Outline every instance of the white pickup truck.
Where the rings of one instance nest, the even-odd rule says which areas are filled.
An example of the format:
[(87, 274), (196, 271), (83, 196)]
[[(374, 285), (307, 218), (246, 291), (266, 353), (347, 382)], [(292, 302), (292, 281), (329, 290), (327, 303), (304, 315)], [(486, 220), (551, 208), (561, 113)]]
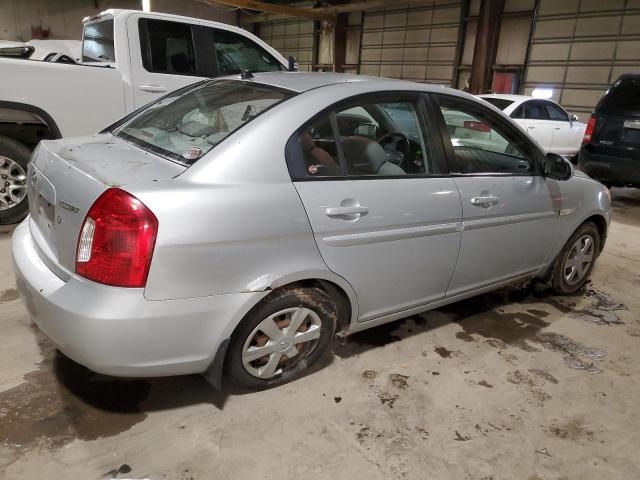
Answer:
[(171, 91), (206, 78), (244, 73), (295, 69), (293, 59), (287, 60), (262, 40), (240, 28), (220, 23), (172, 15), (131, 10), (107, 10), (99, 15), (83, 19), (82, 56), (78, 65), (6, 58), (0, 59), (0, 224), (15, 223), (27, 214), (26, 185), (26, 171), (31, 152), (40, 140), (90, 134), (100, 131), (125, 115)]

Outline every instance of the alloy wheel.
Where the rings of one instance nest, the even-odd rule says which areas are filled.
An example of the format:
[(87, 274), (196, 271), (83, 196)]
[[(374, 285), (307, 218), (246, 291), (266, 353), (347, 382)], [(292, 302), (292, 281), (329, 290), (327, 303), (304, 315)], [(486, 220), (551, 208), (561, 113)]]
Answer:
[(320, 336), (322, 323), (320, 317), (313, 310), (301, 307), (283, 309), (260, 322), (247, 338), (242, 349), (242, 362), (245, 369), (250, 375), (262, 379), (269, 379), (281, 373), (285, 367), (292, 367), (310, 354), (314, 349)]
[(25, 198), (27, 194), (26, 181), (26, 174), (23, 168), (15, 161), (10, 158), (4, 156), (0, 156), (0, 210), (9, 210), (22, 202)]
[(563, 270), (564, 278), (568, 285), (574, 285), (582, 281), (588, 273), (595, 256), (594, 239), (589, 235), (580, 236), (569, 251), (564, 263)]

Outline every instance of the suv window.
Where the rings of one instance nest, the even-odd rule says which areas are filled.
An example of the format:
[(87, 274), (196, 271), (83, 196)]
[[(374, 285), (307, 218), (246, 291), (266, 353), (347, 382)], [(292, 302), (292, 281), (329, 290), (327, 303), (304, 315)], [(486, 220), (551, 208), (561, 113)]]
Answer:
[(82, 62), (115, 62), (114, 35), (114, 20), (110, 19), (88, 24), (84, 28), (82, 48)]
[(527, 153), (526, 145), (519, 143), (517, 138), (500, 124), (489, 110), (476, 105), (461, 101), (454, 97), (438, 95), (440, 106), (450, 139), (458, 170), (465, 174), (507, 173), (512, 174), (531, 174), (534, 170), (533, 156)]
[(137, 112), (134, 116), (116, 129), (114, 134), (136, 145), (183, 164), (191, 165), (230, 135), (274, 105), (291, 97), (293, 93), (279, 88), (233, 80), (202, 83), (190, 89), (182, 89), (162, 98)]
[(627, 77), (618, 79), (600, 101), (596, 109), (597, 113), (620, 115), (640, 116), (640, 75), (633, 77)]
[(418, 112), (417, 102), (412, 101), (395, 101), (391, 102), (361, 102), (336, 109), (316, 119), (302, 127), (290, 140), (287, 147), (287, 161), (293, 179), (344, 176), (362, 177), (367, 176), (390, 177), (412, 175), (424, 175), (434, 171), (430, 163), (429, 144), (425, 139)]
[(528, 101), (523, 104), (524, 112), (524, 119), (548, 120), (548, 116), (544, 106), (541, 101)]
[(562, 121), (567, 122), (569, 121), (569, 117), (567, 113), (564, 109), (557, 105), (551, 102), (544, 102), (544, 106), (548, 114), (550, 120), (555, 121)]
[(282, 66), (271, 54), (248, 38), (233, 32), (214, 29), (214, 39), (219, 71), (221, 75), (227, 75), (238, 74), (245, 70), (253, 72), (263, 72), (278, 71), (282, 70)]
[(194, 45), (192, 29), (190, 24), (161, 20), (144, 19), (140, 20), (140, 41), (142, 48), (143, 67), (149, 72), (180, 75), (196, 75)]

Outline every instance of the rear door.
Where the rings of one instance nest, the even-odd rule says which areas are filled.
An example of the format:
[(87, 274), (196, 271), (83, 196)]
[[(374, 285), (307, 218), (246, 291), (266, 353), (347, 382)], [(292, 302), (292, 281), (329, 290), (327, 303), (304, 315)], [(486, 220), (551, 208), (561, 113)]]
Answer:
[(208, 53), (209, 61), (206, 60), (207, 56), (206, 47), (200, 40), (197, 26), (189, 23), (156, 19), (143, 16), (132, 15), (127, 21), (131, 59), (131, 67), (135, 109), (139, 108), (169, 92), (216, 74), (211, 47)]
[(520, 105), (511, 115), (512, 118), (517, 119), (517, 122), (524, 127), (525, 131), (530, 135), (542, 146), (545, 151), (549, 151), (552, 147), (553, 137), (553, 126), (552, 126), (545, 108), (541, 101), (535, 100), (529, 100)]
[(461, 205), (458, 191), (451, 177), (443, 175), (441, 145), (430, 138), (431, 129), (426, 128), (423, 106), (417, 95), (396, 94), (390, 95), (379, 94), (366, 96), (338, 105), (313, 119), (293, 136), (287, 147), (287, 162), (296, 188), (307, 212), (319, 250), (328, 267), (351, 284), (358, 297), (359, 321), (366, 321), (391, 313), (399, 312), (443, 298), (456, 264), (460, 242)]
[[(462, 239), (458, 263), (446, 296), (454, 296), (535, 272), (540, 268), (550, 249), (555, 236), (559, 217), (553, 206), (549, 187), (540, 170), (541, 154), (517, 127), (477, 102), (448, 95), (438, 94), (433, 97), (443, 114), (442, 118), (447, 128), (442, 130), (451, 172), (461, 195), (463, 214)], [(471, 118), (466, 125), (490, 131), (491, 142), (481, 145), (476, 142), (468, 144), (459, 128), (452, 129), (448, 119), (464, 116)]]

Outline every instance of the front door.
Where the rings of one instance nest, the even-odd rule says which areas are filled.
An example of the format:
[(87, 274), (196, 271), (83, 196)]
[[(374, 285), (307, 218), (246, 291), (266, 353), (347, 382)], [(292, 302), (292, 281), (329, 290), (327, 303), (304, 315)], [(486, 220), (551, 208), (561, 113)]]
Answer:
[(424, 129), (425, 116), (416, 96), (382, 99), (380, 95), (365, 97), (355, 102), (341, 104), (331, 111), (316, 118), (302, 128), (288, 144), (287, 159), (294, 182), (308, 215), (320, 253), (329, 268), (351, 284), (357, 294), (360, 321), (366, 321), (391, 313), (399, 312), (443, 298), (456, 264), (460, 242), (461, 205), (458, 190), (451, 178), (439, 175), (441, 167), (436, 160), (437, 154)]
[(516, 109), (512, 114), (512, 117), (519, 118), (518, 122), (525, 130), (532, 137), (548, 152), (552, 148), (553, 138), (553, 127), (550, 122), (545, 108), (541, 101), (535, 100), (529, 100)]
[(446, 296), (453, 296), (537, 271), (541, 266), (555, 237), (559, 217), (552, 204), (552, 198), (545, 179), (540, 172), (540, 153), (516, 127), (477, 103), (446, 95), (436, 95), (445, 123), (451, 118), (463, 116), (471, 117), (467, 124), (476, 128), (481, 124), (490, 134), (486, 143), (466, 142), (464, 127), (447, 125), (445, 145), (449, 152), (452, 175), (461, 195), (463, 214), (463, 230), (459, 260)]

